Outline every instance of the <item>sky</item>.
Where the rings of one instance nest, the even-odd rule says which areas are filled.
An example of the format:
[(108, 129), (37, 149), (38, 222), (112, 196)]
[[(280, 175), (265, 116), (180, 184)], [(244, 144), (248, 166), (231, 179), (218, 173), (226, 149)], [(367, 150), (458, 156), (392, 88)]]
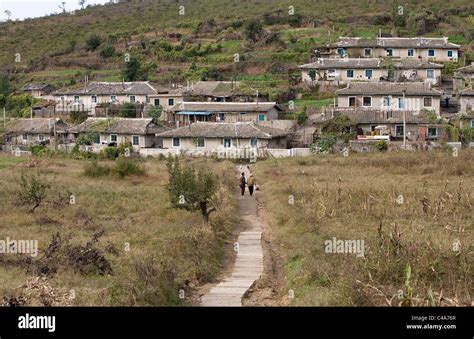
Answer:
[[(0, 0), (0, 21), (6, 21), (8, 17), (3, 11), (8, 10), (12, 12), (11, 18), (12, 20), (39, 17), (54, 13), (63, 12), (58, 6), (62, 6), (62, 2), (65, 2), (65, 7), (67, 11), (71, 11), (82, 8), (78, 5), (79, 0)], [(102, 4), (109, 2), (111, 0), (87, 0), (85, 5)]]

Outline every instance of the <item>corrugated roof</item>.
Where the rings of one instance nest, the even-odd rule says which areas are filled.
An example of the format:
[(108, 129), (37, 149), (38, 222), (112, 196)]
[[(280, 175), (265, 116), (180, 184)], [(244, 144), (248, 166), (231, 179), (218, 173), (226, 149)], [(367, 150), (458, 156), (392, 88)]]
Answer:
[(351, 37), (340, 37), (339, 41), (329, 45), (329, 47), (370, 47), (393, 48), (430, 48), (453, 49), (459, 49), (461, 45), (454, 44), (449, 42), (447, 37), (441, 38), (431, 38), (423, 37), (409, 38), (391, 37), (373, 38)]
[(407, 96), (429, 95), (432, 96), (441, 96), (442, 92), (431, 88), (429, 84), (422, 82), (406, 82), (398, 83), (376, 82), (354, 82), (348, 84), (346, 88), (335, 91), (339, 95), (356, 95), (360, 94), (375, 95), (398, 95), (402, 96), (404, 90)]
[(226, 137), (233, 138), (251, 138), (270, 139), (277, 137), (285, 136), (289, 133), (285, 131), (265, 126), (258, 125), (253, 122), (221, 123), (219, 122), (197, 122), (181, 128), (170, 130), (166, 132), (158, 134), (159, 137), (199, 137), (222, 138)]
[(266, 112), (273, 108), (282, 109), (274, 102), (208, 102), (181, 102), (172, 107), (173, 112), (187, 111), (190, 112), (194, 111), (203, 112)]
[(151, 118), (89, 118), (84, 122), (70, 128), (68, 132), (75, 133), (89, 133), (98, 132), (108, 134), (114, 133), (119, 134), (135, 134), (142, 135), (160, 133), (169, 129), (161, 125), (155, 124)]

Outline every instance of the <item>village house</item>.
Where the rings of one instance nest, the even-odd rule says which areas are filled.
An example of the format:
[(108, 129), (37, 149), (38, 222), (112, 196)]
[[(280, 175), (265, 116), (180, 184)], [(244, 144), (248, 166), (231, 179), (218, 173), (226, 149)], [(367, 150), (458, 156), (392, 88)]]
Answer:
[(473, 112), (474, 110), (474, 90), (472, 89), (465, 89), (459, 92), (459, 96), (460, 112), (463, 113)]
[(242, 83), (238, 81), (199, 81), (195, 82), (188, 82), (186, 86), (182, 90), (184, 101), (201, 101), (224, 102), (253, 102), (258, 100), (259, 98), (263, 101), (268, 100), (268, 96), (262, 94), (250, 89), (244, 89)]
[(369, 58), (389, 57), (398, 58), (415, 58), (424, 60), (447, 61), (457, 61), (459, 57), (459, 53), (460, 45), (449, 42), (447, 37), (441, 38), (432, 38), (420, 37), (412, 38), (390, 37), (365, 38), (359, 37), (341, 37), (338, 42), (328, 45), (329, 55), (332, 56), (356, 58), (358, 57)]
[(6, 145), (13, 147), (19, 147), (21, 148), (38, 145), (56, 145), (66, 143), (68, 125), (59, 119), (33, 118), (26, 119), (14, 119), (8, 123), (7, 127), (4, 134), (4, 138)]
[(178, 149), (188, 151), (198, 151), (208, 155), (220, 149), (245, 149), (252, 148), (261, 150), (270, 148), (279, 149), (287, 149), (287, 138), (288, 132), (286, 131), (265, 126), (258, 125), (254, 122), (219, 123), (211, 122), (197, 122), (186, 126), (171, 130), (158, 134), (159, 137), (163, 138), (163, 148), (172, 149)]
[(283, 109), (274, 102), (183, 102), (176, 105), (172, 109), (175, 114), (175, 121), (185, 124), (192, 123), (198, 121), (221, 122), (241, 122), (248, 121), (263, 122), (278, 119), (278, 115)]
[(168, 128), (157, 124), (150, 118), (88, 118), (86, 121), (69, 129), (69, 137), (73, 142), (82, 136), (88, 136), (91, 140), (92, 151), (98, 151), (109, 146), (117, 146), (123, 144), (131, 144), (135, 152), (141, 148), (162, 147), (162, 140), (155, 137), (156, 134), (168, 130)]
[(459, 68), (454, 71), (453, 80), (453, 90), (456, 94), (463, 90), (467, 88), (471, 88), (474, 84), (474, 63), (471, 64), (471, 65)]
[(397, 82), (406, 81), (418, 81), (429, 82), (435, 85), (440, 83), (441, 79), (441, 71), (443, 65), (432, 63), (424, 60), (414, 59), (391, 59), (369, 58), (319, 58), (317, 62), (298, 66), (302, 73), (302, 81), (307, 84), (315, 84), (321, 81), (325, 81), (334, 82), (338, 85), (347, 83), (353, 81), (371, 82), (386, 81), (393, 81)]
[(51, 97), (57, 102), (56, 111), (65, 111), (69, 112), (74, 111), (85, 111), (90, 112), (90, 115), (95, 116), (96, 114), (95, 110), (102, 105), (113, 104), (133, 103), (140, 104), (148, 104), (150, 95), (157, 94), (156, 90), (150, 82), (91, 82), (83, 86), (75, 88), (63, 90), (58, 90), (52, 93)]
[(420, 111), (423, 110), (433, 111), (438, 117), (440, 114), (440, 103), (442, 92), (432, 88), (430, 83), (414, 82), (393, 83), (383, 82), (371, 82), (367, 83), (357, 82), (350, 82), (345, 89), (336, 90), (338, 107), (359, 107), (367, 109)]
[(36, 98), (42, 98), (43, 96), (48, 95), (53, 91), (53, 87), (51, 85), (43, 83), (28, 83), (23, 86), (22, 86), (20, 90), (25, 93), (30, 95)]

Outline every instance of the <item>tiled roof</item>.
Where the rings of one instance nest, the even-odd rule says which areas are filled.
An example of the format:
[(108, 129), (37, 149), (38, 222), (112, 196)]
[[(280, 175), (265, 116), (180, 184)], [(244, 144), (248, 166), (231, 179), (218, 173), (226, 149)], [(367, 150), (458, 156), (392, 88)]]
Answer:
[(218, 97), (227, 96), (231, 96), (235, 94), (241, 94), (240, 87), (240, 82), (236, 81), (199, 81), (194, 83), (190, 83), (188, 87), (184, 88), (183, 93), (187, 95), (194, 96), (213, 96)]
[(375, 58), (321, 58), (316, 62), (305, 64), (298, 67), (301, 69), (366, 69), (388, 68), (392, 64), (395, 69), (428, 69), (443, 68), (443, 65), (417, 59), (389, 59), (387, 60)]
[(447, 38), (428, 38), (424, 37), (408, 38), (392, 37), (372, 38), (350, 37), (340, 37), (339, 41), (329, 45), (331, 47), (362, 47), (360, 48), (369, 47), (394, 48), (430, 48), (453, 49), (459, 49), (461, 45), (450, 43)]
[(75, 133), (85, 133), (96, 132), (108, 134), (114, 133), (121, 134), (135, 134), (142, 135), (158, 133), (168, 130), (166, 127), (155, 124), (151, 118), (89, 118), (84, 122), (70, 128), (68, 132)]
[(457, 72), (469, 74), (473, 74), (474, 72), (474, 62), (473, 64), (463, 67), (456, 69), (455, 72)]
[[(376, 124), (381, 123), (403, 123), (403, 118), (404, 112), (396, 110), (381, 110), (358, 108), (336, 108), (331, 112), (327, 111), (324, 116), (320, 116), (315, 122), (322, 122), (328, 120), (333, 116), (339, 115), (343, 115), (347, 116), (356, 123), (372, 123)], [(405, 115), (406, 123), (427, 124), (436, 124), (436, 122), (426, 116), (423, 112), (415, 111), (405, 111)]]
[(196, 111), (203, 112), (201, 111), (212, 112), (266, 112), (273, 108), (282, 109), (274, 102), (209, 102), (183, 102), (177, 104), (171, 109), (176, 112), (183, 111)]
[(474, 89), (468, 89), (470, 88), (463, 90), (459, 92), (459, 95), (464, 96), (474, 96)]
[(356, 95), (360, 94), (375, 95), (403, 95), (403, 91), (405, 91), (405, 95), (410, 96), (424, 95), (437, 96), (441, 96), (442, 92), (431, 88), (429, 84), (421, 82), (406, 82), (398, 83), (376, 82), (354, 82), (347, 85), (347, 87), (336, 91), (337, 95)]
[(29, 83), (27, 84), (26, 84), (22, 87), (21, 88), (22, 91), (27, 91), (42, 90), (47, 88), (51, 86), (50, 85), (43, 83)]
[(170, 130), (166, 132), (158, 134), (159, 137), (199, 137), (222, 138), (226, 137), (233, 138), (250, 138), (271, 139), (275, 137), (287, 136), (288, 132), (270, 127), (258, 125), (253, 122), (222, 123), (218, 122), (197, 122), (181, 128)]
[(33, 118), (31, 119), (15, 119), (9, 122), (6, 129), (6, 134), (30, 133), (33, 134), (48, 134), (54, 132), (54, 124), (56, 124), (56, 132), (66, 132), (68, 125), (62, 121), (58, 119), (50, 118), (52, 119), (44, 118)]
[(148, 82), (91, 82), (86, 86), (64, 90), (59, 90), (54, 92), (55, 95), (125, 95), (145, 95), (156, 94), (157, 92), (153, 86)]

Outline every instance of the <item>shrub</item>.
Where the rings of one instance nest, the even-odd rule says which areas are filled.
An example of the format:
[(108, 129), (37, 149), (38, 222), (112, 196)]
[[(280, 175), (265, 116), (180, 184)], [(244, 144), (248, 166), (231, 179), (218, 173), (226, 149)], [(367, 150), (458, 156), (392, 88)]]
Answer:
[(153, 106), (148, 112), (147, 114), (148, 116), (157, 120), (160, 117), (163, 110), (162, 106)]
[(30, 212), (34, 212), (40, 205), (43, 202), (47, 195), (48, 190), (52, 187), (50, 184), (45, 182), (37, 175), (27, 176), (22, 173), (20, 181), (20, 190), (18, 194), (18, 204), (23, 205), (31, 205)]
[(100, 56), (105, 59), (108, 58), (113, 57), (116, 53), (115, 47), (109, 44), (102, 47), (102, 48), (100, 51)]
[(114, 160), (119, 157), (119, 149), (116, 147), (108, 147), (104, 149), (104, 154), (107, 159)]
[(79, 124), (83, 122), (87, 119), (87, 112), (79, 111), (71, 111), (70, 114), (70, 118), (71, 122), (75, 124)]
[(318, 140), (316, 142), (311, 148), (313, 149), (318, 148), (320, 152), (331, 152), (333, 147), (336, 143), (337, 142), (337, 138), (333, 135), (324, 135)]
[(253, 20), (248, 22), (245, 26), (245, 34), (247, 38), (248, 39), (254, 42), (258, 41), (258, 40), (260, 36), (263, 32), (263, 27), (259, 20)]
[(297, 114), (296, 119), (297, 117), (297, 123), (298, 125), (302, 125), (308, 120), (307, 109), (306, 105), (303, 105), (301, 109)]
[(137, 114), (137, 108), (136, 104), (132, 103), (125, 103), (123, 104), (122, 104), (119, 111), (119, 115), (120, 117), (129, 118), (135, 118)]
[(145, 171), (144, 167), (139, 164), (135, 161), (121, 157), (115, 161), (114, 173), (115, 172), (120, 178), (124, 178), (131, 175), (144, 175)]
[(102, 43), (102, 39), (99, 35), (94, 33), (95, 34), (91, 34), (86, 40), (86, 49), (91, 51), (95, 51), (101, 44)]
[(33, 155), (38, 156), (42, 155), (46, 149), (46, 146), (42, 145), (34, 145), (29, 147), (29, 150)]
[(374, 147), (379, 151), (383, 152), (387, 150), (388, 150), (388, 143), (384, 140), (379, 140), (374, 143)]
[(95, 135), (92, 133), (91, 133), (84, 135), (80, 135), (75, 141), (76, 145), (92, 145), (95, 139)]
[(111, 168), (107, 166), (102, 166), (98, 164), (97, 160), (94, 160), (90, 163), (85, 165), (84, 168), (83, 173), (85, 176), (95, 178), (104, 176), (108, 176), (111, 172)]

